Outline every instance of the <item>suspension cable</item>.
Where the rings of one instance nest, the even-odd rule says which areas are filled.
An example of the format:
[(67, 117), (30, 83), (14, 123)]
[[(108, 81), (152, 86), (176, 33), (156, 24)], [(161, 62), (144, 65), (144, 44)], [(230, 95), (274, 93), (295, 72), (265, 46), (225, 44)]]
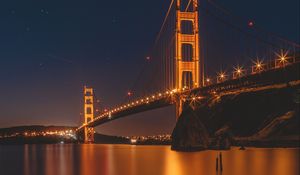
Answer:
[(175, 0), (172, 0), (169, 7), (166, 15), (164, 19), (163, 23), (157, 36), (155, 40), (154, 46), (155, 44), (156, 46), (156, 44), (158, 41), (161, 35), (164, 28), (165, 24), (167, 20), (171, 10)]

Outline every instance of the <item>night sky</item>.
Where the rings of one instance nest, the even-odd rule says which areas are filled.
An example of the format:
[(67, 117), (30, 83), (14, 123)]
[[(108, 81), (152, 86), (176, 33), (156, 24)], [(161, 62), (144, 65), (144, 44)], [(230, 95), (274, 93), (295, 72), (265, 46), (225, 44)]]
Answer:
[[(80, 114), (82, 109), (82, 87), (86, 84), (96, 88), (96, 94), (100, 101), (101, 106), (113, 106), (122, 102), (127, 92), (132, 85), (151, 47), (158, 32), (170, 1), (153, 0), (149, 1), (124, 1), (119, 0), (111, 1), (90, 0), (86, 1), (28, 0), (2, 0), (0, 6), (0, 127), (37, 124), (48, 125), (68, 125), (75, 126), (79, 125), (81, 118)], [(273, 1), (263, 1), (259, 0), (245, 1), (227, 0), (218, 2), (235, 14), (247, 19), (252, 19), (263, 28), (290, 40), (299, 43), (299, 0)], [(168, 108), (136, 115), (107, 124), (97, 128), (97, 131), (107, 134), (118, 135), (148, 135), (172, 132), (175, 122), (175, 112), (173, 108)]]

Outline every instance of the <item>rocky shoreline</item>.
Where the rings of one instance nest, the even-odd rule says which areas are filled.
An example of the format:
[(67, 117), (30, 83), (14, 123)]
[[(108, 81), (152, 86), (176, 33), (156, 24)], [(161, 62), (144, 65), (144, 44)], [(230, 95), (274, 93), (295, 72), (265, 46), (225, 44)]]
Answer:
[(227, 150), (232, 146), (253, 147), (300, 147), (299, 117), (300, 85), (292, 87), (276, 88), (272, 88), (260, 90), (253, 90), (249, 92), (241, 92), (233, 94), (228, 94), (210, 97), (204, 101), (195, 109), (186, 104), (182, 113), (172, 133), (172, 142), (171, 149), (177, 151), (198, 151), (210, 149)]

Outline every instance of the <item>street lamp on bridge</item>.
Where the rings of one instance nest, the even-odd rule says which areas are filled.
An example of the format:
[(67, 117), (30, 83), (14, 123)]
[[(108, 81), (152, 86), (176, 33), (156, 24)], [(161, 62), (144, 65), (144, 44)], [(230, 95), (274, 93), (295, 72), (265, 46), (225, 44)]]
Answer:
[(263, 71), (264, 71), (264, 64), (262, 60), (257, 59), (256, 61), (252, 61), (254, 65), (252, 67), (252, 74), (259, 73)]
[(226, 76), (226, 72), (220, 71), (217, 76), (217, 83), (220, 83), (226, 80), (227, 74)]
[(282, 49), (280, 54), (276, 53), (275, 53), (278, 57), (275, 61), (275, 65), (276, 69), (278, 67), (284, 67), (289, 63), (288, 59), (289, 59), (288, 55), (288, 51), (284, 52)]
[(239, 78), (243, 76), (245, 73), (245, 69), (244, 71), (243, 67), (238, 65), (239, 66), (234, 67), (233, 75), (233, 79)]

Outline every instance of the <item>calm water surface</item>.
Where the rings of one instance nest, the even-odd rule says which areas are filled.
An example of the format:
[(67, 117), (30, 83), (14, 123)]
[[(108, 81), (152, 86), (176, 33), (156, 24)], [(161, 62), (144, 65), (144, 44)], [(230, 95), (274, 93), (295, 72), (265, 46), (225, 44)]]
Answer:
[[(3, 175), (94, 175), (215, 175), (222, 174), (216, 172), (215, 167), (216, 156), (220, 151), (208, 151), (192, 153), (182, 153), (171, 151), (169, 146), (142, 146), (120, 145), (27, 145), (23, 146), (0, 146), (0, 174)], [(235, 148), (229, 151), (222, 151), (223, 159), (223, 171), (222, 175), (299, 175), (299, 149), (265, 149), (249, 148), (245, 151), (241, 151)]]

